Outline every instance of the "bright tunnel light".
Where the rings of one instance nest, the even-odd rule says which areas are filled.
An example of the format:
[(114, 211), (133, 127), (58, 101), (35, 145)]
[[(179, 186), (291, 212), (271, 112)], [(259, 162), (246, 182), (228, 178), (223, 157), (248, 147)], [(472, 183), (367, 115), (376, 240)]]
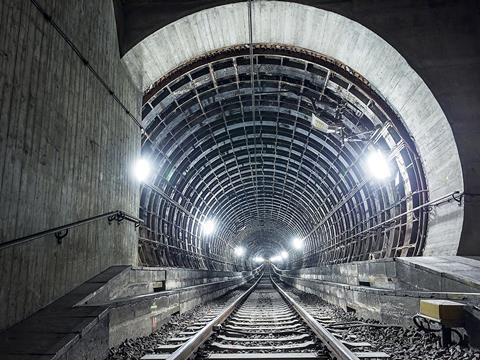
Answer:
[(381, 151), (377, 149), (370, 152), (367, 159), (367, 166), (370, 173), (375, 179), (382, 180), (387, 179), (390, 175), (390, 169), (387, 160), (384, 155)]
[(265, 259), (263, 257), (259, 256), (255, 257), (254, 256), (253, 261), (256, 263), (261, 263), (265, 261)]
[(270, 262), (280, 262), (282, 261), (282, 257), (279, 255), (275, 256), (274, 256), (270, 258)]
[(303, 241), (302, 239), (297, 237), (292, 240), (292, 245), (294, 249), (299, 250), (303, 248)]
[(235, 247), (234, 252), (237, 257), (240, 257), (244, 255), (246, 251), (244, 247), (240, 246), (236, 246), (238, 247)]
[(283, 259), (287, 259), (289, 255), (287, 251), (282, 251), (280, 254), (281, 258)]
[(150, 174), (151, 170), (151, 168), (150, 164), (146, 159), (140, 158), (134, 163), (133, 168), (133, 173), (135, 177), (138, 181), (143, 182), (147, 179)]
[(203, 222), (202, 227), (203, 233), (206, 235), (211, 235), (215, 230), (216, 225), (214, 220), (210, 219), (208, 219)]

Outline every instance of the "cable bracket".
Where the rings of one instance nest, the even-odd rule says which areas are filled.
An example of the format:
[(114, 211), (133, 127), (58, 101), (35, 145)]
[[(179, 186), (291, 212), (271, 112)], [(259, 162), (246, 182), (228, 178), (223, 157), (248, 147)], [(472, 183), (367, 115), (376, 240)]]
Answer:
[(55, 237), (56, 237), (57, 241), (58, 244), (62, 244), (62, 239), (68, 235), (69, 231), (69, 229), (65, 229), (54, 233)]

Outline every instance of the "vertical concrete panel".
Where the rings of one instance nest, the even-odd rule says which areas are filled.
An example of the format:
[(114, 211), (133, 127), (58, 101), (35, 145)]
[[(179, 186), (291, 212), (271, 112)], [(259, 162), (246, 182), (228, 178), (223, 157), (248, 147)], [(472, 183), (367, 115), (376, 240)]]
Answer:
[[(138, 186), (129, 175), (129, 168), (139, 153), (140, 131), (53, 28), (29, 1), (8, 0), (0, 2), (0, 242), (6, 241), (108, 211), (119, 209), (136, 215), (138, 211)], [(107, 267), (116, 264), (135, 264), (137, 255), (137, 235), (133, 225), (126, 223), (109, 225), (105, 220), (71, 230), (60, 246), (52, 236), (40, 239), (28, 244), (0, 251), (0, 330), (26, 317)], [(139, 118), (140, 93), (135, 87), (119, 58), (114, 12), (111, 1), (39, 1), (128, 108)]]

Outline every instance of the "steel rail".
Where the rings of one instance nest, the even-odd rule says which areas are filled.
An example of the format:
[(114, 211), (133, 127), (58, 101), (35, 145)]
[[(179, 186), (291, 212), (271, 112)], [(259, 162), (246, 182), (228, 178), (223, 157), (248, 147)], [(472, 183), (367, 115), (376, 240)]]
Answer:
[(120, 222), (124, 220), (134, 223), (137, 228), (143, 221), (121, 210), (114, 210), (70, 223), (25, 236), (4, 242), (0, 244), (0, 250), (1, 250), (29, 242), (42, 237), (52, 234), (54, 234), (60, 244), (60, 241), (68, 234), (68, 230), (76, 227), (97, 221), (106, 218), (108, 218), (109, 223), (115, 221)]
[(342, 360), (359, 360), (359, 357), (356, 355), (335, 337), (300, 305), (283, 290), (279, 286), (273, 279), (270, 274), (270, 278), (275, 288), (285, 300), (285, 301), (291, 305), (310, 328), (315, 334), (337, 359)]
[(207, 341), (213, 333), (215, 327), (225, 321), (231, 314), (251, 293), (255, 288), (263, 276), (263, 272), (256, 282), (239, 297), (220, 314), (203, 327), (203, 328), (173, 353), (166, 358), (168, 360), (184, 360), (188, 359), (197, 351), (199, 347)]

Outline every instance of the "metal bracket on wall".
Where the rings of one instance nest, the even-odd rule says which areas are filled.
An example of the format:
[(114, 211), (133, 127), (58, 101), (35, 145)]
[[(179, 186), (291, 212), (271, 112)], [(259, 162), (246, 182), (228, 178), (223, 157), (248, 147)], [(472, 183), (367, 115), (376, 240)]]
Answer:
[(62, 244), (62, 239), (68, 235), (69, 231), (69, 229), (65, 229), (54, 233), (55, 237), (56, 237), (57, 241), (58, 244)]
[(452, 199), (457, 202), (460, 207), (462, 204), (462, 200), (465, 194), (458, 191), (452, 194)]
[[(108, 217), (108, 221), (110, 225), (112, 221), (117, 221), (118, 224), (124, 220), (126, 216), (124, 215), (126, 214), (121, 211), (119, 211), (114, 214)], [(139, 223), (135, 223), (135, 227), (138, 227), (139, 225)]]
[(117, 210), (112, 211), (93, 216), (67, 224), (22, 237), (1, 243), (0, 244), (0, 250), (26, 243), (51, 234), (54, 234), (59, 244), (61, 244), (64, 237), (67, 236), (69, 229), (94, 222), (98, 221), (98, 220), (107, 218), (109, 222), (116, 220), (119, 223), (124, 220), (134, 223), (137, 228), (144, 221), (123, 211)]

